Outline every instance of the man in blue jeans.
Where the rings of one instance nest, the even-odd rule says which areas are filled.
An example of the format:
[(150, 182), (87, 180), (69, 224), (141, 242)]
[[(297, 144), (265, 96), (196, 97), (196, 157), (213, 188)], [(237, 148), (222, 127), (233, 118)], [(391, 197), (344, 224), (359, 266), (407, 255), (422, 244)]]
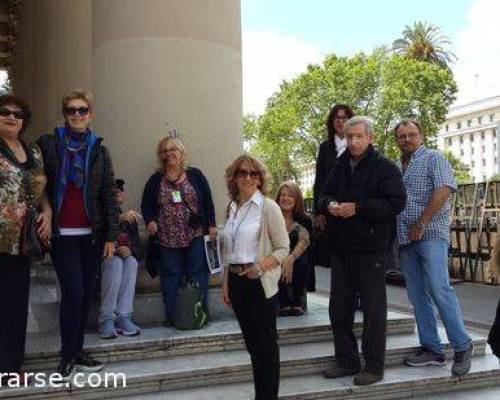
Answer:
[(449, 281), (448, 265), (448, 249), (451, 208), (449, 200), (451, 193), (456, 191), (456, 184), (450, 164), (439, 151), (427, 149), (423, 144), (423, 137), (420, 125), (415, 121), (405, 120), (396, 125), (395, 132), (396, 142), (402, 153), (400, 164), (407, 193), (407, 201), (405, 209), (397, 218), (397, 231), (400, 250), (400, 264), (404, 274), (409, 298), (414, 308), (419, 339), (421, 346), (417, 353), (408, 357), (405, 362), (409, 366), (446, 365), (443, 345), (438, 334), (435, 307), (438, 311), (455, 354), (452, 369), (453, 375), (460, 376), (465, 374), (469, 371), (471, 364), (472, 344), (471, 339), (465, 328), (462, 315), (456, 294)]

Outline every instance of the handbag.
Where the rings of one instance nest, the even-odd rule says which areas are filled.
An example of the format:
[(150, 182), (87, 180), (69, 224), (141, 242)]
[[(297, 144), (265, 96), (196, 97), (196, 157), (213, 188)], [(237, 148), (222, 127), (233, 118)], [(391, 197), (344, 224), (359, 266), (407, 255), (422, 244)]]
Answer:
[(30, 186), (27, 172), (23, 170), (23, 179), (25, 187), (27, 208), (26, 211), (24, 221), (21, 232), (20, 241), (20, 254), (31, 259), (33, 261), (40, 261), (44, 259), (45, 255), (45, 251), (41, 241), (37, 233), (37, 207), (34, 201), (34, 196)]
[(198, 285), (192, 278), (186, 284), (181, 286), (178, 290), (173, 315), (173, 325), (180, 330), (195, 330), (203, 328), (208, 323), (208, 316), (202, 303), (202, 295)]

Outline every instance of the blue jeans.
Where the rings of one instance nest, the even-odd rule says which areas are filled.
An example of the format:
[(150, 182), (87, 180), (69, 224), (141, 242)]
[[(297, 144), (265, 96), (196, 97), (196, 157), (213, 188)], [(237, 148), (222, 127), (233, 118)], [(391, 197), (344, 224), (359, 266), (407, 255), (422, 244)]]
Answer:
[(166, 313), (166, 318), (171, 321), (172, 319), (178, 289), (184, 275), (188, 280), (193, 279), (197, 282), (202, 295), (204, 305), (207, 306), (207, 297), (209, 274), (204, 249), (203, 237), (195, 237), (187, 248), (169, 248), (160, 246), (160, 255), (159, 272), (161, 289)]
[(467, 350), (471, 339), (465, 328), (463, 318), (456, 294), (449, 281), (448, 262), (448, 245), (447, 241), (440, 239), (418, 241), (400, 247), (400, 265), (405, 277), (408, 296), (414, 308), (419, 338), (421, 346), (438, 354), (444, 354), (444, 348), (439, 337), (437, 327), (437, 319), (434, 305), (436, 306), (446, 331), (449, 340), (455, 352)]

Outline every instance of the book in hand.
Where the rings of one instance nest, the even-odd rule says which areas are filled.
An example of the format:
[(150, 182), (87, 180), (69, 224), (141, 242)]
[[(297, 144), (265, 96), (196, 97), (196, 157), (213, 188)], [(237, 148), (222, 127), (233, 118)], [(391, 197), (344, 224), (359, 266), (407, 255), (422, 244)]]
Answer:
[(211, 274), (217, 274), (223, 270), (221, 262), (220, 253), (220, 245), (219, 234), (215, 241), (211, 241), (209, 235), (204, 235), (204, 248), (208, 266)]

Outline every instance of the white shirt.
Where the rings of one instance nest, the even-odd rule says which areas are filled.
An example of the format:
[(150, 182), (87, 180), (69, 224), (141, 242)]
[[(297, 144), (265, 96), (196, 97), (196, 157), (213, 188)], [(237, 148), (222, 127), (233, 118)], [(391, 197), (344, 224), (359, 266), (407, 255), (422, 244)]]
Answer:
[(337, 151), (337, 158), (339, 158), (347, 148), (347, 144), (345, 136), (343, 137), (345, 138), (341, 138), (337, 135), (334, 135), (334, 139)]
[(258, 247), (258, 243), (261, 221), (261, 215), (264, 197), (259, 190), (248, 201), (238, 208), (236, 202), (233, 201), (230, 205), (229, 217), (224, 228), (223, 235), (227, 245), (227, 255), (226, 259), (229, 264), (243, 264), (256, 262)]

